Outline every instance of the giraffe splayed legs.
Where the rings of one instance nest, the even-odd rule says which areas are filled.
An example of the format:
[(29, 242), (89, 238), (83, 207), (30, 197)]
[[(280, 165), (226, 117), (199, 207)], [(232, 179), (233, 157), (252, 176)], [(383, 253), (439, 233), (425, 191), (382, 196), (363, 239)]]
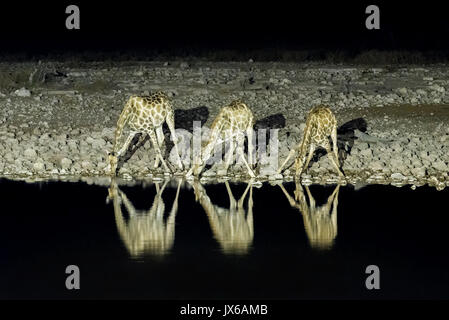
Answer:
[[(113, 150), (109, 155), (109, 165), (107, 169), (115, 177), (119, 157), (127, 151), (131, 142), (136, 134), (141, 133), (149, 135), (153, 146), (156, 152), (156, 158), (154, 168), (158, 168), (160, 160), (166, 172), (171, 172), (161, 152), (161, 147), (164, 141), (164, 135), (162, 129), (162, 124), (166, 121), (172, 136), (177, 157), (177, 164), (179, 169), (183, 171), (183, 166), (179, 154), (174, 124), (174, 114), (171, 103), (166, 95), (160, 91), (148, 96), (141, 97), (135, 96), (130, 97), (121, 114), (117, 123), (117, 127), (115, 133), (114, 146)], [(130, 131), (124, 143), (120, 147), (120, 142), (125, 126), (129, 127)]]
[[(337, 171), (340, 176), (344, 176), (343, 172), (340, 170), (340, 166), (338, 154), (337, 139), (337, 121), (331, 110), (327, 107), (323, 106), (317, 106), (312, 108), (308, 115), (301, 144), (298, 145), (292, 149), (286, 159), (278, 170), (280, 174), (290, 158), (294, 156), (296, 152), (299, 152), (298, 156), (295, 161), (296, 178), (300, 178), (301, 173), (307, 169), (314, 152), (317, 147), (323, 147), (326, 151)], [(332, 152), (331, 149), (331, 145), (329, 141), (329, 135), (332, 141)]]
[(233, 101), (230, 105), (223, 107), (215, 119), (211, 126), (211, 133), (208, 140), (201, 148), (202, 157), (194, 158), (194, 163), (186, 175), (188, 177), (192, 175), (199, 175), (206, 165), (206, 161), (210, 158), (215, 147), (218, 143), (219, 138), (223, 136), (224, 141), (229, 140), (230, 146), (225, 162), (225, 169), (227, 170), (233, 160), (234, 151), (236, 149), (247, 169), (250, 176), (254, 178), (255, 175), (244, 154), (244, 146), (245, 132), (248, 136), (248, 156), (252, 164), (252, 133), (254, 120), (252, 112), (246, 104), (240, 101)]

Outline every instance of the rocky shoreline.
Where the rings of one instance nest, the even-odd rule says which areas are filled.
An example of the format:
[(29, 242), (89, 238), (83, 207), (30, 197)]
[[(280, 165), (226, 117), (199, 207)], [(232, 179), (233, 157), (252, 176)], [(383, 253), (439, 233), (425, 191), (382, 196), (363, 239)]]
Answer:
[[(81, 66), (61, 62), (25, 63), (0, 63), (0, 177), (11, 179), (37, 180), (48, 179), (91, 179), (100, 183), (106, 179), (104, 170), (107, 165), (107, 152), (111, 150), (116, 121), (128, 97), (132, 94), (146, 94), (155, 90), (164, 90), (171, 97), (175, 109), (182, 110), (175, 119), (176, 125), (193, 120), (202, 120), (206, 126), (210, 124), (220, 108), (235, 99), (241, 99), (249, 105), (260, 124), (274, 115), (285, 118), (285, 123), (267, 123), (266, 128), (282, 126), (278, 132), (280, 162), (286, 157), (290, 148), (301, 140), (306, 114), (313, 105), (324, 104), (331, 106), (339, 125), (361, 118), (367, 123), (366, 135), (355, 139), (343, 165), (347, 180), (340, 181), (326, 156), (319, 158), (303, 176), (303, 182), (324, 184), (337, 182), (355, 184), (359, 182), (421, 185), (428, 184), (440, 189), (449, 186), (449, 65), (404, 66), (384, 67), (333, 65), (319, 63), (211, 62), (162, 61), (108, 64), (99, 62), (85, 63)], [(152, 171), (154, 155), (148, 140), (123, 165), (118, 174), (123, 179), (148, 179), (165, 177), (162, 171)], [(292, 180), (291, 172), (287, 171), (283, 176), (277, 175), (274, 168), (267, 164), (258, 167), (259, 181)], [(237, 181), (249, 180), (242, 166), (229, 169), (228, 176)], [(220, 178), (220, 164), (203, 173), (206, 180)], [(205, 109), (201, 119), (187, 118), (197, 113), (189, 111)]]

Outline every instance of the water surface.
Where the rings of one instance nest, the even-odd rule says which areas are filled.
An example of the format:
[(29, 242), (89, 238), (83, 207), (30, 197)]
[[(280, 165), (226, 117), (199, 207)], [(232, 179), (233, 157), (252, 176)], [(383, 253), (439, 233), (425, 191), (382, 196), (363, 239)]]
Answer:
[[(241, 184), (225, 183), (204, 185), (173, 181), (129, 187), (113, 185), (109, 188), (81, 183), (55, 182), (32, 184), (2, 180), (0, 186), (2, 198), (0, 245), (0, 298), (71, 298), (232, 299), (257, 298), (281, 299), (376, 298), (449, 298), (449, 269), (447, 228), (449, 220), (446, 206), (449, 190), (437, 191), (429, 187), (416, 188), (372, 185), (356, 191), (352, 186), (312, 186), (296, 189), (295, 183), (284, 183), (282, 187), (265, 184), (259, 188)], [(65, 267), (72, 264), (77, 265), (81, 273), (81, 289), (69, 291), (65, 287)], [(365, 268), (373, 264), (380, 267), (380, 290), (367, 290), (365, 286)]]

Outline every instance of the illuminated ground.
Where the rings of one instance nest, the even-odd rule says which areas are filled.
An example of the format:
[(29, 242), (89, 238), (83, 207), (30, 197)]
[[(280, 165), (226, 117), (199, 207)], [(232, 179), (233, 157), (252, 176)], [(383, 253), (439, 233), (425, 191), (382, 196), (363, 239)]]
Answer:
[[(68, 63), (0, 63), (0, 175), (6, 177), (26, 177), (103, 176), (106, 163), (106, 152), (111, 150), (115, 124), (127, 98), (132, 94), (146, 94), (155, 90), (164, 90), (171, 96), (176, 110), (209, 110), (206, 125), (211, 123), (221, 107), (237, 98), (244, 100), (252, 109), (257, 120), (263, 120), (272, 115), (281, 114), (286, 120), (286, 126), (279, 131), (281, 160), (285, 157), (290, 147), (300, 141), (307, 111), (314, 105), (323, 103), (331, 106), (340, 125), (361, 116), (368, 123), (367, 134), (380, 141), (368, 142), (356, 141), (343, 166), (350, 183), (359, 179), (375, 182), (390, 181), (415, 184), (429, 183), (441, 187), (449, 184), (449, 128), (445, 125), (449, 119), (449, 67), (440, 64), (427, 66), (357, 66), (314, 63), (282, 63), (181, 61), (129, 62)], [(119, 176), (139, 178), (162, 174), (151, 170), (154, 156), (147, 141), (121, 168)], [(336, 176), (326, 156), (313, 164), (304, 179), (316, 182), (332, 181)], [(279, 179), (273, 167), (259, 166), (260, 179)], [(241, 168), (230, 169), (229, 175), (240, 181), (246, 178)], [(211, 168), (205, 175), (214, 176), (220, 166)], [(181, 117), (177, 117), (177, 124), (188, 119)], [(185, 117), (196, 113), (183, 112)]]

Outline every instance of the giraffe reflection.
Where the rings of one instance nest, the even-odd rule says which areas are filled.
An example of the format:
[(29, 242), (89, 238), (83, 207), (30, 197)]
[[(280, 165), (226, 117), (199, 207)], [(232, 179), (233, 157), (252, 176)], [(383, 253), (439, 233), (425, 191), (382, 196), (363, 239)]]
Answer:
[(305, 229), (310, 243), (313, 248), (320, 249), (331, 249), (337, 234), (337, 216), (338, 196), (340, 185), (337, 185), (335, 189), (329, 197), (324, 205), (317, 207), (314, 199), (307, 185), (305, 188), (310, 203), (307, 203), (304, 190), (300, 183), (296, 183), (295, 199), (292, 198), (282, 184), (279, 185), (287, 198), (291, 206), (297, 208), (302, 213)]
[[(168, 253), (173, 246), (175, 235), (175, 219), (178, 208), (178, 200), (181, 184), (179, 179), (175, 198), (170, 212), (164, 221), (165, 205), (162, 196), (168, 182), (166, 180), (160, 188), (159, 182), (155, 182), (156, 192), (151, 208), (147, 211), (141, 210), (136, 210), (132, 203), (127, 197), (125, 193), (118, 188), (117, 183), (113, 180), (109, 189), (109, 194), (108, 199), (113, 199), (113, 204), (117, 228), (120, 236), (124, 244), (131, 256), (138, 257), (147, 254), (158, 256), (162, 256)], [(122, 204), (126, 209), (130, 217), (127, 223), (122, 212)]]
[[(237, 202), (234, 197), (228, 182), (225, 182), (230, 204), (229, 209), (223, 208), (213, 204), (206, 192), (205, 188), (198, 181), (192, 182), (195, 193), (196, 201), (198, 201), (204, 209), (208, 217), (214, 236), (221, 246), (222, 250), (225, 254), (247, 254), (250, 249), (254, 237), (253, 222), (253, 214), (252, 183), (248, 184), (241, 198)], [(245, 197), (249, 192), (248, 208), (246, 213), (243, 205)]]

